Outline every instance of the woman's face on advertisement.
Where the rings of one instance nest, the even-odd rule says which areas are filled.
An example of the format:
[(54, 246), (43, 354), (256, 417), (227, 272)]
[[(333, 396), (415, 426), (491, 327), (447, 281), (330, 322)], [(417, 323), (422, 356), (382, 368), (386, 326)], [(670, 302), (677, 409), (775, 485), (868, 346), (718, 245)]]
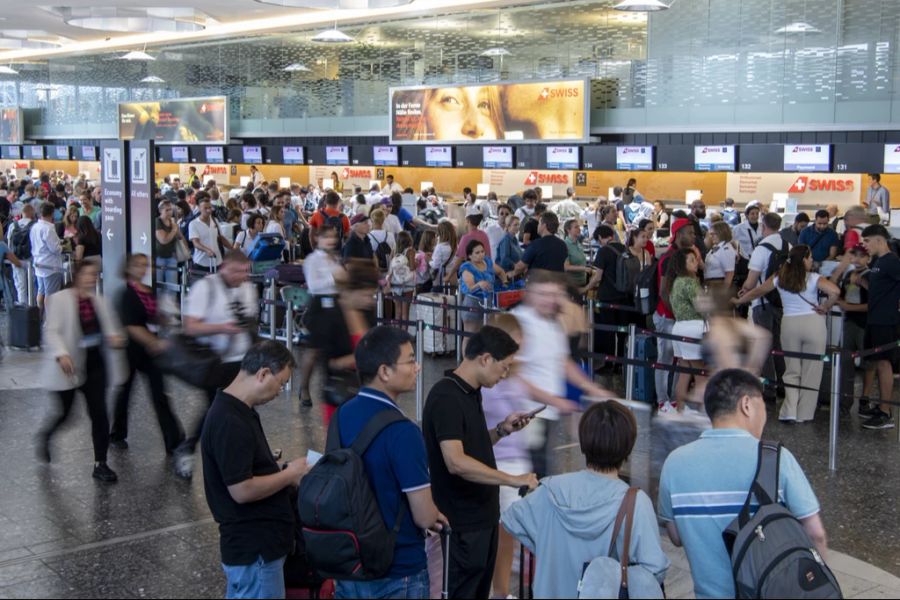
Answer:
[(499, 134), (492, 118), (492, 108), (488, 90), (483, 87), (456, 87), (454, 88), (442, 88), (435, 90), (425, 109), (428, 130), (436, 141), (457, 139), (461, 136), (474, 139), (497, 139)]

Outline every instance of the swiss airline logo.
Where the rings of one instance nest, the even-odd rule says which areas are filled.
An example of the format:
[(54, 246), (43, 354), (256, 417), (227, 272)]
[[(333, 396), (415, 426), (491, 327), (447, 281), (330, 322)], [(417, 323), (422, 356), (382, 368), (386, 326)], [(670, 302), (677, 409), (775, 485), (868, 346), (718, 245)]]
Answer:
[(792, 153), (817, 153), (821, 152), (821, 146), (794, 146), (792, 149)]
[(799, 176), (788, 190), (788, 193), (822, 192), (853, 192), (855, 187), (854, 181), (850, 179), (842, 179), (820, 178), (804, 176)]
[(624, 147), (622, 153), (627, 155), (628, 154), (646, 154), (646, 148), (642, 147)]
[(372, 179), (372, 171), (369, 169), (358, 169), (344, 168), (341, 174), (341, 179), (360, 178), (365, 178)]
[(724, 154), (728, 153), (728, 147), (703, 147), (701, 154)]
[(206, 164), (202, 173), (201, 176), (216, 175), (227, 175), (227, 170), (226, 166), (218, 166)]
[(540, 91), (538, 100), (547, 100), (561, 98), (576, 98), (580, 96), (580, 91), (578, 87), (557, 88), (545, 87)]
[(524, 184), (531, 186), (542, 184), (545, 185), (549, 184), (568, 185), (569, 183), (569, 175), (559, 173), (541, 174), (536, 171), (532, 171), (525, 177)]
[(900, 146), (894, 146), (893, 150), (891, 152), (896, 154), (900, 154)]

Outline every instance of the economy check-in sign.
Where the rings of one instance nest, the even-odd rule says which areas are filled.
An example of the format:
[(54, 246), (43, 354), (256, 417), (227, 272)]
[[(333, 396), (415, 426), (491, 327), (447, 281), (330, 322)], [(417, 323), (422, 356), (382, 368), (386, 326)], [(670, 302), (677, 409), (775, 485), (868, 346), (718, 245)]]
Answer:
[(101, 227), (102, 243), (102, 259), (104, 278), (103, 285), (104, 295), (113, 299), (124, 284), (118, 275), (121, 271), (128, 248), (127, 244), (128, 228), (128, 180), (125, 175), (127, 150), (127, 143), (117, 140), (101, 141), (101, 169), (102, 215)]

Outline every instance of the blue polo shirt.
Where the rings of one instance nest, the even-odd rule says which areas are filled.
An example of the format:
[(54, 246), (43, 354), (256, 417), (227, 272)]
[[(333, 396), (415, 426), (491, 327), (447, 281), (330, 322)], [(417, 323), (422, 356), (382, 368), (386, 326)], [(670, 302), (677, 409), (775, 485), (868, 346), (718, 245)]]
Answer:
[(407, 227), (405, 226), (413, 220), (413, 215), (405, 208), (401, 207), (397, 215), (400, 222), (402, 226)]
[[(675, 523), (689, 561), (697, 598), (735, 598), (731, 562), (721, 534), (742, 509), (756, 471), (759, 441), (743, 429), (712, 429), (704, 432), (698, 440), (674, 450), (666, 460), (661, 474), (658, 503), (659, 516), (662, 521)], [(819, 503), (800, 465), (787, 449), (783, 448), (780, 455), (779, 501), (799, 519), (811, 517), (820, 511)]]
[[(427, 457), (422, 432), (412, 421), (390, 424), (373, 442), (365, 453), (363, 459), (368, 477), (387, 527), (393, 528), (401, 502), (407, 502), (404, 494), (430, 487)], [(341, 406), (339, 413), (339, 432), (342, 446), (349, 447), (372, 417), (384, 410), (400, 410), (386, 395), (373, 389), (363, 387), (357, 395)], [(407, 510), (397, 537), (392, 565), (386, 577), (394, 579), (419, 573), (427, 567), (423, 532), (414, 523), (407, 503)]]
[(831, 247), (839, 244), (839, 238), (835, 231), (830, 227), (821, 233), (815, 230), (815, 225), (811, 224), (803, 229), (799, 235), (799, 244), (811, 246), (813, 260), (817, 262), (821, 262), (827, 259), (829, 255)]

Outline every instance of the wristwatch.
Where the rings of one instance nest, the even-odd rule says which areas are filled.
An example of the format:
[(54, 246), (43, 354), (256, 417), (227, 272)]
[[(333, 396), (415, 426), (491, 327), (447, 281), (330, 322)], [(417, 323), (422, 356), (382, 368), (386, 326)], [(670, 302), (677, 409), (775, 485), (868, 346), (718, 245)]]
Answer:
[(511, 435), (502, 428), (503, 423), (502, 422), (497, 424), (495, 430), (499, 438), (501, 439), (509, 435)]

